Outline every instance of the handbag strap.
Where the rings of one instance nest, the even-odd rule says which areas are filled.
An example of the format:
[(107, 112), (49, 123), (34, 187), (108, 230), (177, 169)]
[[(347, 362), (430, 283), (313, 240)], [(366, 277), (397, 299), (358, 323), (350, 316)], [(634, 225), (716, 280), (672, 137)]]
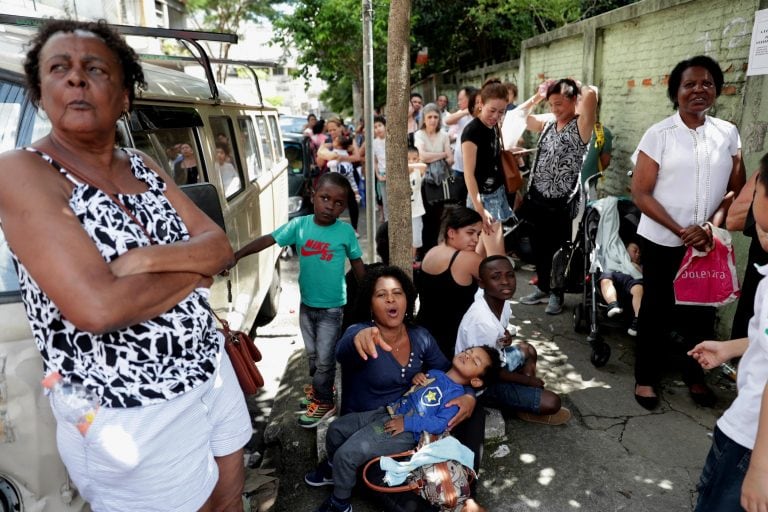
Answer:
[[(388, 493), (398, 493), (406, 491), (417, 491), (423, 486), (423, 482), (419, 480), (413, 480), (404, 485), (389, 487), (391, 486), (384, 486), (373, 483), (368, 478), (368, 470), (371, 465), (380, 461), (381, 457), (372, 458), (364, 467), (363, 472), (363, 479), (365, 484), (371, 489), (379, 492)], [(388, 456), (393, 458), (400, 457), (411, 456), (415, 453), (415, 449), (402, 452)]]
[(157, 244), (157, 240), (149, 232), (145, 226), (127, 206), (122, 201), (116, 194), (101, 187), (92, 179), (86, 176), (81, 172), (75, 166), (70, 164), (59, 157), (51, 157), (60, 163), (65, 170), (82, 182), (100, 191), (106, 195), (139, 227), (152, 245)]

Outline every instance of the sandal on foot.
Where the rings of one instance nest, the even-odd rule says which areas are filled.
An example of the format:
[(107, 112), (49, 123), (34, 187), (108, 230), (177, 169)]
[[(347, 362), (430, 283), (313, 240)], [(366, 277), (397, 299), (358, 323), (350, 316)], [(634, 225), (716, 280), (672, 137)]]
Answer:
[(538, 415), (527, 412), (517, 412), (518, 418), (527, 422), (551, 425), (562, 425), (569, 421), (572, 415), (569, 409), (565, 407), (561, 407), (560, 410), (553, 414), (547, 415)]

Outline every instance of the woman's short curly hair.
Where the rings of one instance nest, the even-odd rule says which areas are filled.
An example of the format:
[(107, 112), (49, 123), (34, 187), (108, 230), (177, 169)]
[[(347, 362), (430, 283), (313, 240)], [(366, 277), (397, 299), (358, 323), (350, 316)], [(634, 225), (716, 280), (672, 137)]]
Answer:
[(357, 296), (356, 316), (359, 320), (372, 318), (371, 304), (373, 297), (376, 284), (379, 279), (387, 277), (393, 278), (399, 282), (405, 294), (407, 302), (404, 321), (407, 323), (413, 322), (417, 292), (412, 280), (404, 270), (397, 266), (391, 265), (384, 265), (373, 267), (368, 269)]
[(679, 107), (677, 96), (682, 80), (682, 75), (684, 71), (692, 67), (701, 67), (707, 69), (713, 78), (716, 92), (716, 98), (720, 96), (724, 82), (724, 75), (717, 61), (707, 56), (699, 55), (686, 60), (680, 61), (673, 69), (669, 76), (668, 85), (668, 96), (672, 103), (675, 110)]
[(37, 105), (41, 97), (40, 68), (39, 60), (41, 49), (52, 36), (58, 33), (73, 33), (77, 31), (83, 31), (92, 33), (101, 39), (104, 43), (117, 57), (122, 67), (123, 75), (123, 85), (129, 93), (129, 101), (131, 106), (135, 98), (135, 87), (145, 88), (146, 84), (143, 71), (137, 54), (116, 31), (109, 26), (105, 20), (94, 22), (49, 19), (40, 26), (37, 34), (30, 43), (31, 47), (26, 56), (24, 63), (24, 67), (26, 78), (27, 94), (30, 101)]

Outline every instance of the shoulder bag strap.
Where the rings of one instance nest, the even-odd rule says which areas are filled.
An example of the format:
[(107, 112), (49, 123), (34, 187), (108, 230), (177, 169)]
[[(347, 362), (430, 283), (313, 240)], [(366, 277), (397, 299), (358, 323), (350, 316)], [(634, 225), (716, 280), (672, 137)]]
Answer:
[[(363, 472), (363, 478), (364, 482), (370, 489), (384, 493), (400, 493), (406, 491), (418, 491), (420, 485), (418, 481), (413, 480), (404, 485), (396, 486), (384, 486), (373, 483), (367, 478), (369, 467), (375, 463), (378, 463), (381, 457), (372, 458), (364, 467)], [(388, 456), (392, 458), (411, 456), (415, 453), (415, 450), (410, 450), (396, 454), (390, 455)]]

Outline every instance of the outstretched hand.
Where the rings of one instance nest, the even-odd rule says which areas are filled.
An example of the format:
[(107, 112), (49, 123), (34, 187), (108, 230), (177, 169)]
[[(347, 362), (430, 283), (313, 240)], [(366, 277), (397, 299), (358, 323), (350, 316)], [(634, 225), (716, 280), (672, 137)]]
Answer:
[(701, 342), (686, 353), (695, 359), (703, 369), (712, 369), (718, 367), (723, 363), (730, 359), (726, 353), (725, 347), (725, 343), (711, 340), (707, 340)]
[(356, 334), (353, 341), (355, 348), (362, 359), (367, 361), (369, 356), (374, 358), (374, 359), (378, 357), (377, 346), (383, 350), (388, 352), (392, 352), (392, 347), (384, 341), (378, 328), (376, 326), (363, 329)]

